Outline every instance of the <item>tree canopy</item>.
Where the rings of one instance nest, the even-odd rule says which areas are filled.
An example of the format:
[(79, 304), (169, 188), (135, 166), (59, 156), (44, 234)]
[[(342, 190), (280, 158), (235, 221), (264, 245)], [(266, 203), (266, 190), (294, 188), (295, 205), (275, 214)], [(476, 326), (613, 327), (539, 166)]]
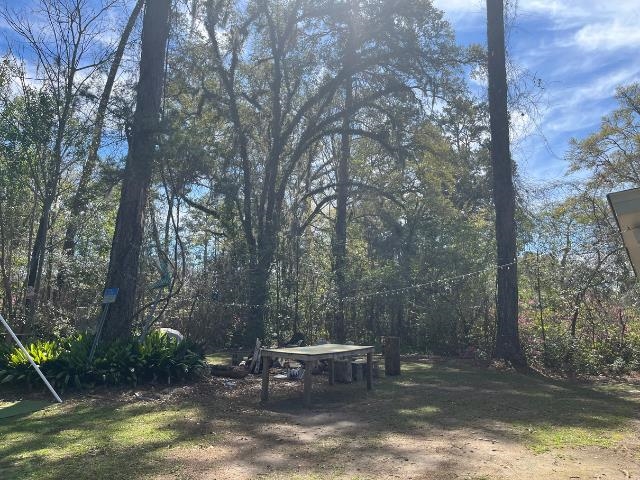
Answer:
[[(206, 0), (202, 2), (37, 0), (38, 10), (5, 9), (1, 14), (21, 40), (5, 52), (0, 68), (0, 301), (1, 313), (23, 333), (39, 337), (94, 328), (104, 286), (122, 289), (107, 321), (106, 339), (145, 334), (152, 325), (173, 326), (212, 347), (249, 346), (258, 338), (281, 345), (298, 333), (313, 341), (323, 338), (378, 343), (383, 336), (398, 335), (407, 350), (524, 360), (500, 347), (520, 339), (527, 358), (535, 365), (594, 372), (606, 368), (631, 368), (640, 361), (639, 328), (633, 277), (603, 195), (620, 186), (640, 186), (638, 155), (640, 91), (635, 83), (618, 88), (619, 108), (604, 117), (599, 131), (572, 143), (567, 166), (583, 175), (579, 182), (531, 186), (511, 161), (508, 145), (507, 91), (502, 91), (506, 150), (500, 148), (489, 120), (497, 115), (485, 96), (470, 86), (469, 73), (492, 75), (493, 46), (460, 47), (451, 26), (431, 1)], [(509, 287), (511, 331), (505, 334), (496, 302), (497, 284)], [(499, 199), (506, 196), (512, 230), (506, 229)], [(52, 27), (41, 33), (35, 26), (43, 21)], [(502, 19), (488, 21), (489, 34)]]

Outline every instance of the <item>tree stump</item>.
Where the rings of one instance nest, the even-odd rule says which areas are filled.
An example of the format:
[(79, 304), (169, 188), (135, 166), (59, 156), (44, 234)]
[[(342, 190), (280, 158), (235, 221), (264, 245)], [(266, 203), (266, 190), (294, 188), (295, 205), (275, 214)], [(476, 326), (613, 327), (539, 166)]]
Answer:
[(383, 347), (385, 362), (385, 374), (388, 376), (393, 376), (400, 375), (401, 371), (400, 362), (400, 341), (399, 337), (391, 336), (386, 336), (383, 340)]

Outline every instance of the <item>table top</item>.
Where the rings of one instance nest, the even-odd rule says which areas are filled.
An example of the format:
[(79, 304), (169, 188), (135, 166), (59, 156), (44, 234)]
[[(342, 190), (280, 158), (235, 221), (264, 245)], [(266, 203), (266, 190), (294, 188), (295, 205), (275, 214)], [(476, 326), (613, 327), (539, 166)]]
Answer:
[(264, 348), (261, 350), (263, 356), (286, 358), (305, 360), (314, 360), (335, 359), (357, 354), (373, 353), (375, 349), (373, 346), (350, 345), (336, 344), (325, 344), (305, 347), (281, 348), (272, 349)]

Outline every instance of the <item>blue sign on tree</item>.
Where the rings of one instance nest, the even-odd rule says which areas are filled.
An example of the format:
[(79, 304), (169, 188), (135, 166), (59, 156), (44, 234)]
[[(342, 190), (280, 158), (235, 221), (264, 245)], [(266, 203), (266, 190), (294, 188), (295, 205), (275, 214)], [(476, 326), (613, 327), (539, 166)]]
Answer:
[(103, 299), (102, 303), (107, 304), (114, 303), (116, 299), (119, 289), (117, 288), (109, 288), (104, 290)]

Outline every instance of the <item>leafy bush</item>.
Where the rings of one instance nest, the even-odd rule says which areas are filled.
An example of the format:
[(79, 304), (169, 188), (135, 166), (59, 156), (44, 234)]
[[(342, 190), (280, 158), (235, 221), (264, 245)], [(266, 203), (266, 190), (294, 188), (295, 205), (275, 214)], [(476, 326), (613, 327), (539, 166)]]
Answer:
[[(27, 345), (27, 349), (54, 387), (63, 391), (68, 387), (79, 388), (98, 384), (111, 385), (134, 385), (147, 381), (155, 382), (159, 381), (168, 382), (186, 380), (202, 373), (205, 365), (203, 351), (195, 344), (186, 340), (179, 342), (160, 332), (153, 332), (141, 343), (134, 340), (116, 342), (98, 349), (92, 361), (87, 361), (93, 340), (92, 336), (81, 335), (49, 341), (40, 341)], [(0, 361), (0, 383), (26, 384), (30, 388), (38, 383), (37, 374), (21, 351), (17, 347), (5, 353)]]
[(204, 367), (204, 352), (195, 344), (187, 340), (180, 342), (158, 331), (150, 333), (140, 347), (140, 355), (142, 370), (145, 378), (153, 381), (162, 380), (170, 384), (172, 380), (182, 380), (201, 373)]
[(62, 390), (71, 385), (80, 388), (89, 381), (88, 377), (91, 371), (91, 367), (87, 361), (93, 340), (93, 336), (81, 335), (65, 338), (59, 340), (62, 350), (56, 361), (45, 365), (44, 368), (47, 375), (51, 376), (56, 385)]
[[(21, 349), (16, 347), (4, 355), (4, 366), (2, 371), (0, 371), (0, 383), (24, 383), (30, 388), (38, 379), (38, 374), (29, 363), (28, 359)], [(59, 357), (61, 350), (56, 341), (41, 341), (39, 340), (34, 343), (28, 344), (24, 347), (37, 365), (41, 365), (54, 362)]]
[(7, 343), (0, 342), (0, 370), (4, 368), (6, 366), (7, 360), (8, 355), (12, 350), (13, 349), (11, 345)]
[(93, 362), (92, 378), (98, 383), (109, 385), (121, 385), (125, 384), (134, 385), (138, 384), (138, 377), (137, 372), (141, 366), (139, 356), (139, 348), (136, 342), (128, 341), (120, 341), (112, 344), (101, 350), (97, 353)]
[(618, 335), (602, 331), (597, 339), (591, 336), (578, 336), (572, 337), (568, 331), (551, 326), (546, 332), (546, 340), (543, 345), (540, 334), (537, 330), (523, 328), (522, 333), (522, 340), (529, 360), (532, 364), (545, 369), (557, 371), (569, 374), (587, 375), (608, 374), (619, 375), (639, 370), (640, 364), (640, 337), (633, 335), (628, 335), (622, 344)]

